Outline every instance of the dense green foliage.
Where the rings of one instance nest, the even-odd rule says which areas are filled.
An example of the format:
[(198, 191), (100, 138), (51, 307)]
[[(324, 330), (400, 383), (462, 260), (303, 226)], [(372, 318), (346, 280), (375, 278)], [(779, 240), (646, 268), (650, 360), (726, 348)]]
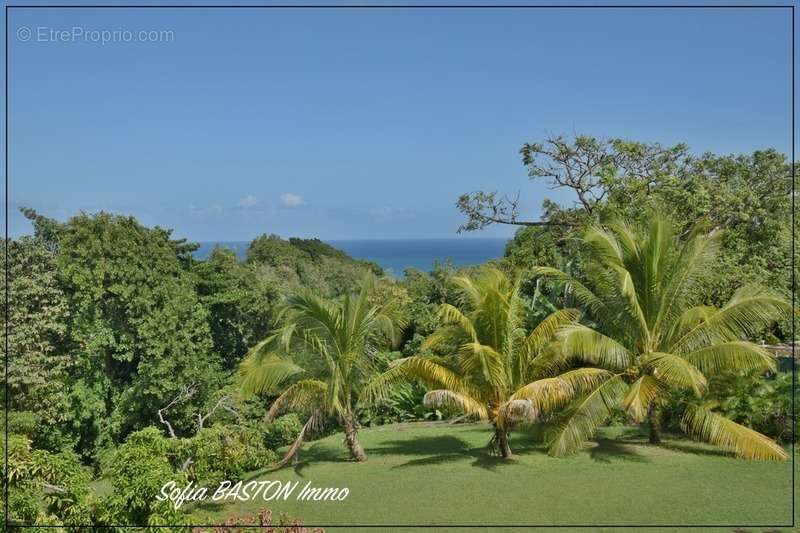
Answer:
[[(409, 268), (402, 279), (387, 278), (376, 264), (355, 259), (317, 239), (287, 239), (265, 233), (252, 241), (243, 262), (230, 250), (217, 248), (202, 262), (193, 256), (196, 246), (123, 215), (81, 213), (61, 223), (24, 208), (35, 235), (7, 241), (8, 340), (9, 502), (13, 521), (46, 525), (172, 524), (187, 517), (154, 497), (166, 481), (213, 483), (272, 466), (301, 442), (342, 428), (352, 458), (366, 457), (357, 437), (359, 428), (405, 421), (484, 418), (494, 422), (496, 450), (532, 450), (526, 425), (543, 422), (557, 429), (550, 450), (580, 450), (603, 418), (618, 423), (640, 422), (655, 412), (650, 425), (724, 444), (746, 457), (782, 457), (782, 450), (754, 436), (750, 428), (786, 444), (791, 435), (791, 382), (786, 375), (763, 374), (773, 366), (765, 352), (747, 341), (789, 341), (790, 313), (776, 324), (765, 298), (779, 300), (790, 291), (791, 177), (785, 156), (769, 149), (748, 155), (690, 155), (686, 148), (580, 137), (572, 141), (556, 138), (523, 146), (520, 155), (532, 178), (574, 191), (577, 202), (569, 208), (545, 199), (541, 226), (521, 222), (515, 203), (484, 191), (460, 197), (458, 207), (469, 217), (462, 230), (476, 230), (493, 223), (523, 224), (499, 261), (464, 269), (440, 263), (429, 273)], [(613, 233), (604, 252), (582, 240), (589, 230), (623, 219), (631, 228), (655, 218), (657, 212), (675, 232), (662, 243), (663, 267), (680, 264), (676, 254), (697, 244), (691, 229), (699, 222), (713, 234), (715, 252), (681, 298), (695, 326), (746, 301), (763, 300), (704, 340), (728, 346), (690, 365), (648, 355), (671, 350), (686, 360), (693, 352), (678, 349), (654, 328), (659, 314), (652, 296), (670, 293), (669, 275), (651, 278), (646, 266), (637, 270), (628, 249), (613, 266), (607, 260), (627, 245), (623, 232), (595, 233), (595, 245)], [(365, 446), (410, 451), (412, 443), (377, 438), (370, 435)], [(446, 459), (457, 439), (436, 434), (436, 451)], [(606, 409), (579, 409), (600, 389)], [(605, 392), (605, 378), (613, 374), (630, 389)], [(494, 459), (470, 451), (468, 461), (484, 466)], [(611, 283), (625, 269), (632, 283)], [(633, 363), (621, 366), (614, 356), (632, 355)], [(694, 425), (686, 419), (687, 405), (695, 411)], [(757, 282), (761, 292), (739, 288)], [(649, 237), (635, 235), (644, 250)], [(469, 435), (471, 445), (485, 428)], [(282, 409), (294, 413), (272, 420)], [(439, 460), (419, 456), (426, 466)], [(570, 425), (577, 412), (584, 422)], [(716, 364), (726, 356), (736, 364)]]
[[(743, 155), (690, 154), (684, 144), (671, 147), (616, 139), (604, 141), (591, 137), (580, 136), (571, 141), (558, 137), (524, 145), (520, 152), (531, 179), (543, 180), (555, 187), (573, 191), (577, 201), (575, 207), (564, 207), (546, 199), (542, 207), (542, 221), (554, 225), (522, 227), (508, 246), (506, 256), (516, 266), (540, 265), (564, 268), (565, 264), (581, 256), (579, 237), (588, 224), (622, 218), (632, 223), (643, 222), (654, 209), (672, 220), (681, 234), (688, 231), (701, 219), (710, 227), (722, 230), (721, 247), (713, 273), (706, 281), (702, 295), (709, 303), (720, 305), (729, 299), (739, 286), (755, 283), (784, 292), (791, 291), (791, 170), (785, 155), (770, 149)], [(458, 205), (469, 218), (463, 229), (473, 230), (495, 222), (487, 218), (493, 205), (506, 208), (505, 222), (520, 223), (517, 212), (496, 197), (489, 202), (477, 196), (464, 195)], [(785, 321), (776, 336), (784, 337), (792, 330)]]
[[(248, 349), (271, 329), (275, 308), (288, 292), (307, 285), (333, 294), (355, 285), (376, 266), (355, 260), (317, 240), (262, 238), (253, 241), (247, 262), (241, 262), (228, 250), (216, 249), (205, 262), (193, 259), (194, 246), (173, 238), (168, 230), (144, 227), (131, 217), (81, 214), (61, 224), (26, 208), (25, 215), (34, 223), (35, 235), (8, 242), (9, 312), (9, 447), (16, 451), (11, 466), (21, 472), (10, 496), (14, 520), (47, 523), (170, 524), (178, 517), (168, 503), (153, 504), (153, 496), (169, 478), (214, 482), (274, 463), (277, 449), (298, 436), (297, 420), (262, 421), (265, 403), (241, 401), (230, 393), (231, 373)], [(110, 496), (93, 500), (87, 485), (93, 471), (112, 485)], [(288, 264), (303, 276), (284, 276)], [(45, 473), (60, 467), (63, 477)], [(72, 507), (57, 502), (72, 498)], [(71, 470), (82, 474), (64, 478)]]

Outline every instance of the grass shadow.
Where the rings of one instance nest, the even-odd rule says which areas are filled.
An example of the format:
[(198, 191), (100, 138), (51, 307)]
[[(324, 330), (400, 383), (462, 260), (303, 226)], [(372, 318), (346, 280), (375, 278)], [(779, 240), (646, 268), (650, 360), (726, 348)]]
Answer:
[(671, 451), (695, 455), (699, 455), (730, 458), (735, 458), (735, 453), (726, 450), (708, 447), (705, 445), (691, 441), (667, 441), (657, 445), (663, 448)]
[[(380, 451), (388, 455), (407, 455), (412, 456), (421, 455), (425, 456), (416, 459), (412, 459), (392, 468), (402, 468), (418, 466), (428, 466), (453, 462), (460, 460), (472, 460), (470, 465), (492, 471), (503, 465), (515, 465), (515, 459), (504, 459), (492, 454), (488, 446), (491, 435), (485, 428), (476, 428), (468, 431), (480, 432), (486, 436), (486, 446), (471, 447), (469, 443), (457, 437), (446, 435), (420, 438), (409, 441), (390, 441), (389, 445), (374, 451)], [(523, 455), (533, 452), (546, 453), (541, 443), (531, 441), (524, 433), (512, 436), (510, 444), (514, 454)]]
[(640, 454), (628, 442), (616, 440), (601, 438), (596, 440), (597, 445), (588, 450), (591, 459), (597, 462), (606, 463), (611, 463), (617, 460), (635, 462), (650, 462), (650, 459)]
[(371, 448), (369, 451), (375, 455), (438, 455), (457, 454), (460, 452), (468, 451), (470, 448), (467, 442), (457, 437), (450, 435), (439, 435), (441, 436), (419, 437), (409, 440), (395, 440), (385, 442), (383, 446)]

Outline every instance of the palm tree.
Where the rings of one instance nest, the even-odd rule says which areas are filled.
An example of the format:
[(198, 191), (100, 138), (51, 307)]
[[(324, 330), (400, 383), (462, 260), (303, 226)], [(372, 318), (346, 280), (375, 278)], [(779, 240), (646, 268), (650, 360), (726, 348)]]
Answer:
[(713, 405), (701, 401), (708, 377), (722, 372), (763, 371), (774, 369), (774, 358), (762, 348), (748, 341), (791, 310), (791, 306), (778, 296), (757, 287), (743, 287), (720, 309), (700, 302), (698, 288), (713, 265), (718, 248), (718, 235), (695, 230), (681, 243), (671, 224), (655, 215), (647, 226), (634, 228), (622, 223), (590, 228), (583, 237), (589, 257), (585, 264), (585, 284), (558, 270), (542, 267), (534, 269), (534, 274), (564, 284), (587, 311), (587, 321), (566, 326), (557, 334), (562, 358), (594, 367), (602, 374), (588, 393), (576, 396), (557, 421), (548, 439), (550, 454), (561, 455), (578, 450), (617, 407), (624, 409), (632, 420), (638, 423), (649, 420), (651, 443), (659, 443), (659, 413), (669, 393), (680, 390), (689, 391), (691, 400), (680, 405), (682, 429), (691, 437), (728, 448), (740, 457), (752, 459), (785, 459), (788, 455), (772, 440), (713, 411)]
[(364, 391), (364, 396), (373, 401), (386, 397), (395, 382), (421, 379), (429, 389), (424, 398), (425, 405), (434, 406), (448, 405), (493, 424), (495, 432), (490, 444), (504, 459), (513, 456), (507, 439), (514, 423), (536, 421), (541, 413), (555, 409), (605, 373), (601, 369), (578, 369), (556, 376), (560, 368), (550, 342), (558, 327), (574, 320), (579, 312), (570, 309), (554, 311), (529, 332), (523, 328), (527, 310), (519, 291), (520, 279), (510, 279), (498, 269), (485, 268), (474, 278), (464, 276), (454, 277), (453, 282), (458, 287), (463, 310), (449, 304), (441, 304), (438, 312), (440, 327), (424, 341), (422, 351), (434, 349), (446, 352), (446, 356), (418, 355), (396, 360), (390, 369), (374, 380)]
[(393, 310), (389, 301), (386, 306), (373, 304), (370, 297), (374, 282), (371, 278), (364, 281), (358, 294), (348, 294), (339, 300), (327, 300), (306, 292), (290, 296), (278, 314), (279, 328), (266, 339), (252, 348), (239, 367), (243, 393), (249, 394), (274, 394), (282, 387), (289, 384), (272, 404), (267, 414), (268, 420), (287, 410), (299, 411), (310, 415), (302, 432), (282, 463), (289, 460), (298, 447), (307, 429), (318, 423), (326, 416), (336, 416), (344, 429), (346, 445), (353, 459), (364, 462), (366, 454), (357, 437), (357, 423), (354, 412), (359, 390), (368, 379), (378, 373), (372, 361), (380, 344), (396, 338), (402, 321)]

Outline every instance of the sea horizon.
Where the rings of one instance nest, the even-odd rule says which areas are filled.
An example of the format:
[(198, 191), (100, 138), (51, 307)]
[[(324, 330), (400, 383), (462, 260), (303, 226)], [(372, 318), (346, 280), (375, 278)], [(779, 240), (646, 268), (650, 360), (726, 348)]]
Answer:
[[(433, 269), (437, 263), (450, 263), (459, 267), (480, 264), (503, 256), (506, 245), (510, 239), (501, 237), (445, 237), (441, 238), (325, 239), (320, 240), (346, 253), (353, 258), (371, 261), (382, 267), (387, 274), (397, 277), (402, 277), (406, 268), (414, 268), (427, 272)], [(207, 258), (216, 245), (233, 250), (241, 261), (245, 259), (247, 249), (251, 241), (198, 241), (199, 247), (194, 256), (201, 260)]]

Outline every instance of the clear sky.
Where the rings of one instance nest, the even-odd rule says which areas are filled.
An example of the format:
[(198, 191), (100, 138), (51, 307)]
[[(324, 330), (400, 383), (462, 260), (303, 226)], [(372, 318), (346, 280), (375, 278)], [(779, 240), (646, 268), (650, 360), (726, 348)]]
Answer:
[[(104, 210), (135, 215), (146, 224), (174, 228), (176, 235), (196, 240), (246, 240), (264, 232), (331, 239), (453, 236), (462, 219), (453, 204), (460, 193), (480, 189), (522, 194), (525, 215), (535, 219), (545, 196), (569, 203), (570, 197), (529, 181), (517, 154), (521, 144), (549, 135), (578, 133), (668, 143), (687, 142), (694, 152), (747, 152), (767, 146), (790, 152), (791, 19), (787, 10), (372, 10), (13, 10), (9, 19), (9, 122), (10, 232), (13, 237), (31, 229), (15, 208), (28, 205), (61, 220), (81, 210)], [(172, 31), (173, 39), (162, 42), (56, 41), (50, 30), (74, 30)], [(514, 230), (498, 226), (474, 236), (507, 236)]]

